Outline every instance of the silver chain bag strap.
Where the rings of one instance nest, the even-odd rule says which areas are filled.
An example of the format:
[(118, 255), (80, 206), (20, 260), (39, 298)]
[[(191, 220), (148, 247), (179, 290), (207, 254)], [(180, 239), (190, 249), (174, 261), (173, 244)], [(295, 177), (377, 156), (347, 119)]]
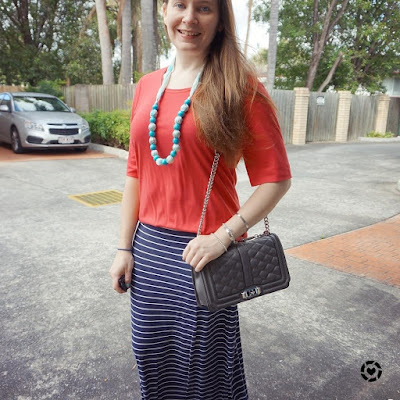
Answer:
[[(276, 291), (287, 288), (290, 281), (290, 277), (282, 245), (277, 235), (270, 232), (268, 218), (264, 217), (265, 229), (263, 233), (232, 243), (224, 254), (208, 263), (201, 272), (196, 272), (192, 267), (192, 278), (198, 305), (207, 307), (212, 312)], [(212, 166), (197, 235), (200, 235), (218, 165), (220, 154), (216, 152)]]

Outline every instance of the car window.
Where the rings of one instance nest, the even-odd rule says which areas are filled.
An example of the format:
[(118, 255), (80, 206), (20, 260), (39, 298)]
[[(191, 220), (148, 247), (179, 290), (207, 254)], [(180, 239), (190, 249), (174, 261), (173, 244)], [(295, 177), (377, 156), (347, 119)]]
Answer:
[(37, 96), (14, 96), (14, 100), (15, 110), (23, 112), (32, 111), (65, 112), (71, 112), (60, 100), (56, 98), (52, 98)]
[(0, 106), (2, 103), (2, 99), (3, 101), (4, 94), (0, 94)]
[(2, 99), (0, 103), (2, 105), (8, 105), (9, 109), (11, 109), (11, 97), (8, 93), (2, 95)]

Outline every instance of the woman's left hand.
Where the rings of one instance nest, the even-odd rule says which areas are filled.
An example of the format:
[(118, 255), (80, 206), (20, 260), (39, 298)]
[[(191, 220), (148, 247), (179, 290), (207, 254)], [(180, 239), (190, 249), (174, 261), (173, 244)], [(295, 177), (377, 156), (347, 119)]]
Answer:
[(200, 272), (204, 267), (207, 263), (217, 258), (225, 252), (224, 249), (218, 239), (212, 235), (202, 235), (198, 236), (190, 241), (187, 245), (182, 255), (182, 259), (195, 268), (196, 272)]

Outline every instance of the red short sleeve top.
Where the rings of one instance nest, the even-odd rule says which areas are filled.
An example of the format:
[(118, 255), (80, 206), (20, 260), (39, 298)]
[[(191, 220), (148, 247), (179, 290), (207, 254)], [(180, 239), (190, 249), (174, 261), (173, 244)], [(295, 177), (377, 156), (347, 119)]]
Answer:
[[(132, 106), (129, 155), (127, 167), (127, 175), (139, 179), (140, 196), (139, 221), (153, 225), (188, 232), (197, 232), (208, 181), (215, 151), (198, 140), (192, 109), (187, 112), (181, 126), (180, 150), (172, 164), (159, 166), (154, 161), (150, 152), (148, 129), (150, 114), (157, 92), (161, 85), (164, 69), (145, 75), (137, 85)], [(254, 134), (253, 139), (245, 149), (243, 157), (252, 187), (267, 182), (277, 182), (291, 178), (290, 167), (278, 122), (272, 108), (256, 98), (249, 113), (249, 127)], [(229, 167), (221, 156), (202, 230), (203, 235), (214, 232), (240, 208), (238, 197), (235, 187), (237, 179), (235, 169)], [(174, 121), (181, 106), (189, 95), (191, 89), (166, 89), (159, 105), (156, 134), (157, 140), (157, 149), (160, 157), (164, 158), (171, 152)], [(260, 90), (267, 92), (260, 83)]]

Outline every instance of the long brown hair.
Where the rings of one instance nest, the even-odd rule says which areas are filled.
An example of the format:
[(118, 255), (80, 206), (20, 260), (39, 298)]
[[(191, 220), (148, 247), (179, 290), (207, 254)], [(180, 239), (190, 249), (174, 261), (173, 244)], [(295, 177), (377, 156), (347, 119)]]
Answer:
[[(237, 43), (234, 16), (231, 0), (217, 0), (219, 9), (219, 24), (220, 28), (211, 44), (202, 75), (201, 82), (192, 99), (192, 104), (196, 126), (200, 138), (208, 145), (223, 154), (228, 165), (234, 166), (242, 154), (242, 150), (245, 142), (251, 140), (251, 133), (248, 128), (245, 102), (252, 102), (256, 96), (272, 106), (272, 110), (274, 110), (271, 99), (257, 90), (258, 81), (257, 76), (253, 68), (246, 60)], [(169, 0), (162, 0), (167, 4)]]

